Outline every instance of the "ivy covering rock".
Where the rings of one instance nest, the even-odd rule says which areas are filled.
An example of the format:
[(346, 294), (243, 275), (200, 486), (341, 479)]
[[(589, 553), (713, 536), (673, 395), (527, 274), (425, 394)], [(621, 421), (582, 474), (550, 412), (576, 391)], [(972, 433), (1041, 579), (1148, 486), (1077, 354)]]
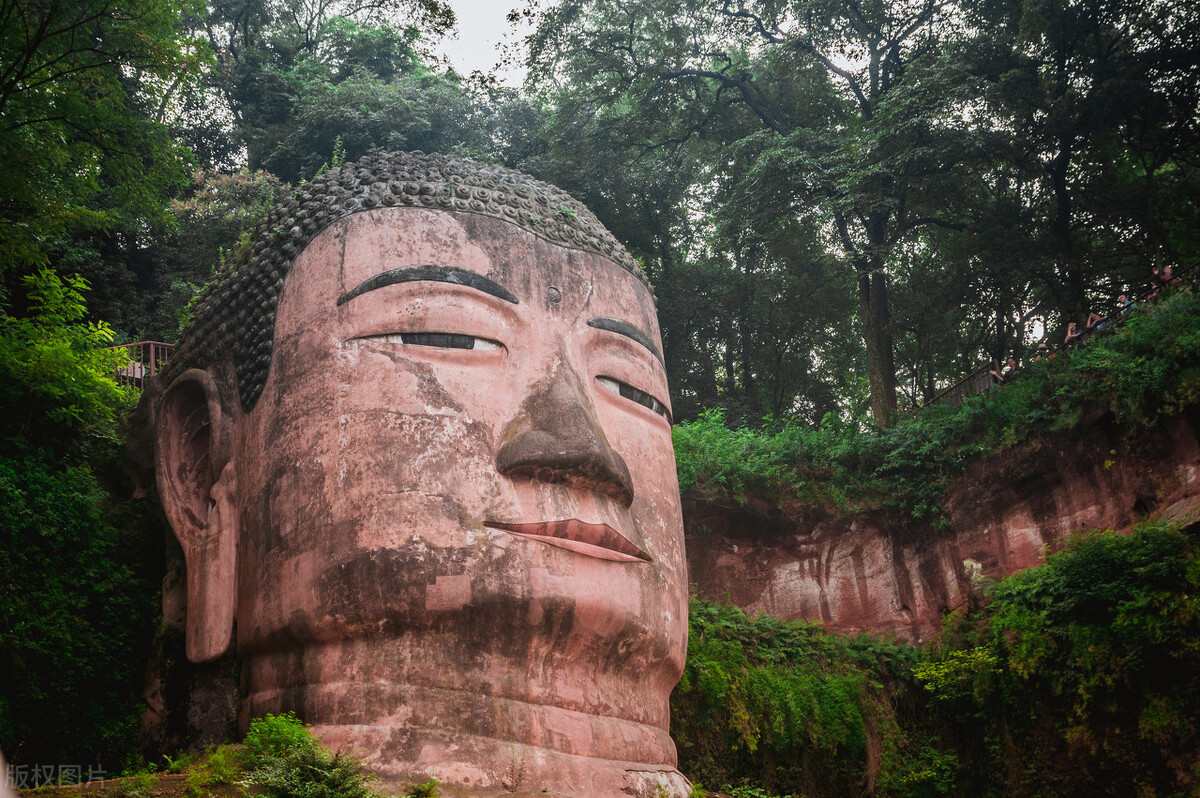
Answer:
[(818, 625), (746, 616), (737, 608), (693, 600), (688, 665), (672, 700), (672, 731), (678, 743), (683, 771), (706, 785), (753, 785), (761, 790), (807, 796), (882, 795), (1183, 795), (1195, 790), (1200, 759), (1200, 561), (1195, 534), (1148, 523), (1127, 536), (1109, 531), (1079, 535), (1043, 565), (991, 585), (977, 605), (947, 615), (938, 638), (919, 648), (894, 640), (827, 633)]

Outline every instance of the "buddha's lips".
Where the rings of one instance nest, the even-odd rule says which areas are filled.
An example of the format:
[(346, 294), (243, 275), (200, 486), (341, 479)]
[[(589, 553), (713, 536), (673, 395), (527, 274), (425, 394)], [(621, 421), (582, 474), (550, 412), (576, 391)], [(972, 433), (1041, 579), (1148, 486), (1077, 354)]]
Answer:
[(597, 558), (618, 561), (651, 561), (650, 557), (635, 544), (608, 525), (587, 523), (574, 519), (525, 523), (488, 522), (487, 526), (525, 537), (538, 538), (543, 542)]

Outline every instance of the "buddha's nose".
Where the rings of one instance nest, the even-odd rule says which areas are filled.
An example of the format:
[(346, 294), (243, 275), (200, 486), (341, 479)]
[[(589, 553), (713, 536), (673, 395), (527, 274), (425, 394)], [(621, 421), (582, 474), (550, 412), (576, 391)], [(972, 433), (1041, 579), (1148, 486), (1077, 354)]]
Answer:
[(627, 507), (633, 502), (633, 486), (628, 467), (620, 456), (609, 444), (595, 416), (592, 405), (578, 376), (560, 362), (533, 390), (516, 419), (509, 425), (497, 456), (497, 468), (501, 474), (527, 477), (541, 482), (560, 483), (589, 489), (613, 497)]

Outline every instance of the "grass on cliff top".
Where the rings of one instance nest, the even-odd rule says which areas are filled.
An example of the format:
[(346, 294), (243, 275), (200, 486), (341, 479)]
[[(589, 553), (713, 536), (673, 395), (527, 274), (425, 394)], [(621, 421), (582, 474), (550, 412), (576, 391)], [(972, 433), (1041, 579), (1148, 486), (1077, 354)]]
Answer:
[(919, 648), (895, 641), (831, 633), (814, 624), (748, 617), (735, 607), (692, 601), (686, 671), (671, 700), (671, 729), (685, 774), (707, 785), (752, 784), (764, 791), (807, 796), (1068, 795), (1194, 795), (1200, 780), (1200, 562), (1196, 537), (1166, 524), (1145, 524), (1131, 533), (1095, 532), (1077, 535), (1042, 565), (991, 585), (967, 607), (945, 617), (939, 636)]
[(829, 419), (816, 429), (788, 420), (770, 419), (758, 430), (728, 428), (721, 411), (709, 411), (695, 421), (674, 427), (674, 440), (681, 489), (740, 502), (748, 495), (832, 505), (845, 509), (900, 505), (917, 517), (938, 517), (937, 504), (950, 479), (963, 471), (968, 460), (1010, 449), (1040, 434), (1074, 428), (1086, 409), (1107, 408), (1127, 427), (1146, 427), (1200, 399), (1200, 299), (1180, 290), (1154, 305), (1138, 309), (1120, 328), (1092, 339), (1088, 345), (1050, 360), (1028, 363), (1013, 383), (955, 405), (934, 405), (885, 429), (862, 423)]

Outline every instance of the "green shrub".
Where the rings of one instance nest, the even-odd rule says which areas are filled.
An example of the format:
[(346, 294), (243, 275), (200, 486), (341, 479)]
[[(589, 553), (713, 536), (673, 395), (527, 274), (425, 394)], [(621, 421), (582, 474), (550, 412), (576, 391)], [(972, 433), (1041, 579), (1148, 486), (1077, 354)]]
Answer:
[(0, 745), (15, 763), (104, 762), (113, 768), (133, 756), (143, 705), (141, 684), (156, 602), (150, 575), (141, 567), (162, 531), (151, 528), (153, 514), (107, 493), (96, 475), (112, 469), (118, 442), (116, 420), (129, 408), (130, 393), (114, 384), (114, 367), (125, 356), (101, 349), (113, 339), (106, 325), (84, 322), (86, 281), (43, 271), (23, 279), (29, 295), (30, 314), (23, 318), (0, 314)]
[(734, 786), (726, 785), (726, 790), (732, 798), (793, 798), (789, 795), (779, 796), (757, 787), (748, 785)]
[(784, 483), (787, 470), (774, 437), (743, 429), (731, 429), (726, 426), (723, 408), (704, 412), (696, 421), (677, 425), (673, 431), (681, 491), (699, 488), (717, 489), (736, 496), (752, 488), (760, 489)]
[(405, 793), (405, 798), (437, 798), (440, 794), (438, 787), (440, 783), (438, 779), (431, 778), (426, 781), (417, 783), (411, 783), (408, 789)]
[(209, 753), (203, 764), (203, 768), (209, 773), (210, 784), (232, 784), (245, 768), (245, 755), (232, 745), (222, 745)]
[(915, 650), (893, 641), (826, 633), (819, 625), (784, 621), (765, 616), (749, 619), (736, 607), (715, 605), (698, 599), (691, 602), (688, 656), (683, 677), (672, 698), (672, 732), (679, 747), (681, 766), (690, 776), (710, 783), (746, 783), (770, 790), (785, 790), (808, 794), (849, 794), (863, 791), (869, 779), (866, 757), (869, 729), (895, 723), (879, 719), (895, 715), (891, 701), (897, 691), (907, 691)]
[(943, 738), (959, 749), (960, 780), (986, 778), (1009, 793), (1174, 795), (1186, 792), (1184, 787), (1200, 770), (1200, 653), (1200, 562), (1191, 539), (1169, 526), (1147, 524), (1127, 536), (1106, 532), (1079, 535), (1040, 566), (999, 582), (990, 591), (982, 610), (951, 619), (932, 650), (932, 661), (916, 670), (933, 699), (931, 715)]
[(319, 741), (294, 713), (289, 712), (278, 715), (269, 714), (252, 722), (243, 742), (246, 748), (249, 765), (253, 767), (268, 761), (300, 752), (306, 753), (321, 746)]
[(123, 779), (113, 792), (117, 798), (151, 798), (154, 794), (154, 789), (157, 783), (157, 778), (148, 773), (140, 773)]
[(174, 758), (168, 755), (163, 756), (165, 763), (164, 772), (170, 774), (179, 774), (184, 772), (192, 766), (194, 758), (194, 754), (188, 753), (183, 753)]
[(246, 752), (233, 745), (223, 745), (211, 749), (200, 755), (171, 762), (174, 772), (187, 772), (185, 793), (190, 798), (203, 798), (211, 793), (211, 789), (216, 786), (235, 784), (245, 773), (248, 756)]
[(156, 595), (149, 578), (133, 569), (142, 558), (140, 528), (128, 509), (105, 493), (88, 467), (58, 463), (41, 452), (14, 453), (0, 448), (0, 623), (5, 644), (0, 645), (0, 746), (18, 755), (17, 761), (86, 762), (100, 756), (102, 762), (120, 763), (136, 750), (137, 734), (144, 706), (141, 694), (144, 659), (153, 628)]
[(252, 722), (245, 740), (249, 769), (241, 783), (270, 798), (369, 798), (373, 795), (366, 785), (375, 777), (366, 773), (361, 762), (348, 754), (329, 752), (302, 722), (294, 714), (286, 713), (281, 715), (268, 715)]
[(116, 368), (127, 360), (125, 353), (104, 349), (113, 343), (113, 332), (106, 324), (86, 322), (85, 292), (89, 284), (80, 277), (63, 278), (46, 268), (36, 274), (21, 278), (28, 292), (30, 314), (24, 317), (0, 315), (0, 409), (0, 438), (46, 452), (49, 456), (76, 464), (95, 452), (98, 445), (116, 440), (116, 422), (131, 406), (135, 392), (117, 386), (114, 380)]

